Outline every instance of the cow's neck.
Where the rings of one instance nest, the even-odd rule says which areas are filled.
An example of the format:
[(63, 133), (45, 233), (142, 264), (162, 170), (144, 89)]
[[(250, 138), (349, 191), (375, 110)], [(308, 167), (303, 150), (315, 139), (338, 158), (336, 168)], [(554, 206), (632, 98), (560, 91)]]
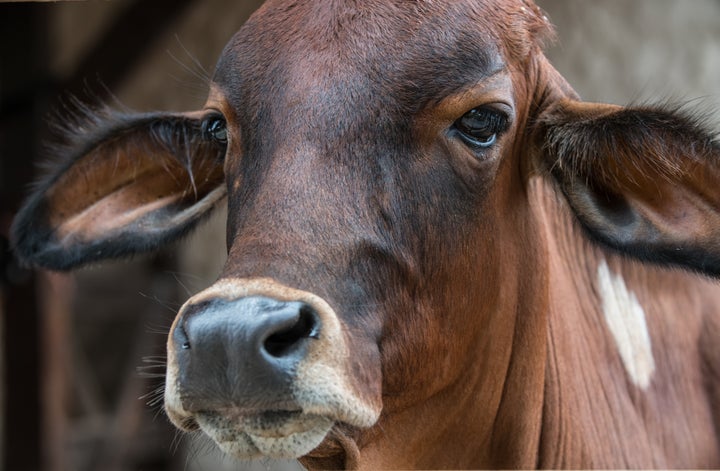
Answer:
[(539, 444), (538, 467), (587, 467), (586, 456), (578, 455), (572, 464), (566, 461), (568, 457), (567, 450), (553, 449), (558, 443), (558, 433), (575, 433), (560, 430), (564, 410), (572, 399), (563, 395), (586, 397), (586, 401), (592, 401), (588, 391), (567, 390), (567, 384), (563, 384), (563, 378), (576, 373), (564, 370), (568, 362), (591, 351), (597, 351), (597, 339), (590, 333), (597, 328), (589, 328), (588, 324), (597, 320), (600, 314), (596, 294), (593, 290), (595, 285), (595, 274), (602, 252), (585, 238), (560, 192), (549, 180), (543, 177), (535, 177), (530, 184), (531, 199), (536, 203), (537, 213), (545, 230), (544, 240), (549, 254), (547, 269), (549, 279), (548, 290), (550, 300), (543, 333), (547, 336), (546, 350), (545, 387), (543, 393), (543, 410), (541, 440)]
[[(623, 336), (632, 337), (628, 323), (636, 317), (632, 304), (637, 289), (647, 284), (621, 275), (631, 271), (636, 264), (611, 253), (589, 240), (574, 217), (562, 194), (549, 178), (537, 177), (530, 185), (542, 219), (548, 252), (549, 306), (545, 330), (547, 350), (542, 418), (542, 427), (537, 466), (545, 468), (646, 467), (660, 464), (644, 454), (641, 436), (623, 437), (627, 427), (620, 418), (634, 412), (631, 398), (644, 394), (643, 388), (648, 372), (637, 370), (629, 376), (616, 359), (619, 348), (609, 330), (603, 304), (610, 297), (626, 306), (617, 307)], [(635, 355), (648, 355), (649, 346), (635, 345)], [(633, 462), (622, 462), (622, 456), (638, 458)], [(603, 287), (603, 279), (612, 286)]]
[[(718, 459), (717, 443), (709, 443), (703, 437), (713, 436), (712, 409), (690, 414), (665, 406), (693, 398), (690, 402), (705, 407), (707, 401), (697, 374), (697, 358), (716, 354), (720, 349), (708, 347), (706, 332), (717, 331), (717, 327), (709, 326), (706, 312), (715, 312), (720, 293), (717, 287), (707, 280), (691, 274), (633, 261), (597, 246), (583, 232), (560, 192), (546, 178), (538, 177), (531, 185), (531, 198), (537, 201), (548, 251), (549, 305), (544, 332), (547, 336), (544, 398), (537, 466), (545, 468), (667, 468), (702, 462), (713, 468)], [(655, 425), (662, 419), (674, 424), (680, 432), (670, 435)], [(664, 348), (673, 355), (664, 355)]]

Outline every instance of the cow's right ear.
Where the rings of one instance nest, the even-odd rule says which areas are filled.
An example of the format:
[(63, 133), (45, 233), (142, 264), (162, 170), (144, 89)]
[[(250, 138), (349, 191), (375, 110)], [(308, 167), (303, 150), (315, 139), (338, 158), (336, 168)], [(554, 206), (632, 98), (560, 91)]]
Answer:
[(66, 143), (54, 150), (60, 161), (34, 189), (15, 218), (11, 232), (11, 241), (19, 257), (27, 263), (57, 270), (66, 270), (94, 261), (117, 258), (154, 250), (182, 236), (226, 195), (223, 167), (226, 144), (223, 138), (224, 120), (219, 114), (197, 112), (188, 114), (100, 115), (87, 115), (81, 124), (67, 125)]
[(663, 264), (677, 265), (720, 278), (720, 147), (713, 134), (705, 130), (696, 117), (666, 107), (623, 107), (588, 103), (568, 99), (558, 101), (537, 119), (537, 131), (545, 167), (558, 183), (577, 219), (592, 239), (632, 257)]

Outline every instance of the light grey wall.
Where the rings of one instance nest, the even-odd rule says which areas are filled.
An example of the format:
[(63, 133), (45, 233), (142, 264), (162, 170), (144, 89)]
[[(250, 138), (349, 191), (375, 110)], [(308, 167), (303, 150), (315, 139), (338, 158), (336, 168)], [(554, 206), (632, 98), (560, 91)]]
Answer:
[(557, 27), (558, 41), (546, 54), (585, 100), (626, 104), (633, 101), (656, 101), (666, 99), (677, 101), (697, 100), (699, 104), (720, 105), (720, 0), (536, 0)]

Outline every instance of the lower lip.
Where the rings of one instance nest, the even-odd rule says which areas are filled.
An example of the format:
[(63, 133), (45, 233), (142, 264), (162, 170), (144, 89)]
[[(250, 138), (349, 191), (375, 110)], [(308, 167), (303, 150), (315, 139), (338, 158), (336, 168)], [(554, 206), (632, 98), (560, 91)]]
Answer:
[(204, 432), (217, 443), (224, 452), (239, 458), (256, 458), (262, 456), (278, 458), (295, 458), (308, 453), (318, 446), (323, 440), (334, 424), (333, 420), (326, 417), (311, 415), (304, 415), (299, 411), (270, 411), (250, 416), (243, 416), (237, 422), (224, 416), (223, 424), (218, 427), (214, 427), (200, 419), (199, 422)]

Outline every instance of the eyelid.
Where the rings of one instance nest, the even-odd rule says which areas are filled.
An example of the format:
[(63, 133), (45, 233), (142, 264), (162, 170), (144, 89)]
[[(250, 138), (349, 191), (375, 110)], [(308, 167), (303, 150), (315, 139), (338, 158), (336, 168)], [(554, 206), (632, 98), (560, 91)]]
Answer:
[(468, 114), (474, 111), (478, 114), (484, 117), (487, 116), (490, 121), (491, 126), (497, 127), (497, 132), (505, 132), (510, 124), (510, 118), (506, 112), (500, 109), (486, 106), (480, 106), (471, 109), (458, 119), (458, 121), (464, 118)]
[(512, 92), (513, 87), (509, 74), (502, 72), (486, 80), (457, 91), (449, 95), (430, 108), (436, 117), (453, 122), (469, 110), (474, 108), (487, 107), (506, 113), (511, 118), (513, 117), (515, 102)]
[(512, 124), (514, 116), (512, 107), (504, 103), (500, 102), (496, 102), (492, 103), (484, 103), (469, 109), (466, 113), (475, 110), (480, 110), (498, 114), (504, 117), (508, 124)]

